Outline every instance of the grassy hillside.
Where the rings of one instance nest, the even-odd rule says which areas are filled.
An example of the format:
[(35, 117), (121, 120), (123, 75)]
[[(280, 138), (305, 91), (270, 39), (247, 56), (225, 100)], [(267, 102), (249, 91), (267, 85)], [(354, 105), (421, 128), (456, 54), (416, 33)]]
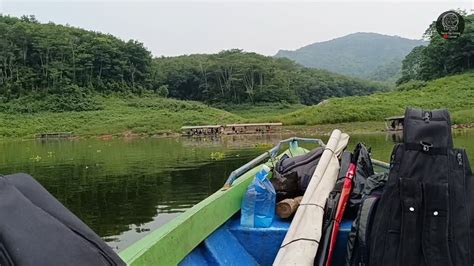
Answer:
[(276, 103), (269, 103), (265, 104), (252, 104), (230, 105), (218, 105), (214, 107), (222, 109), (243, 118), (247, 121), (256, 122), (265, 122), (269, 120), (274, 120), (278, 116), (284, 115), (301, 109), (307, 106), (300, 104)]
[(325, 103), (305, 108), (279, 117), (277, 120), (284, 122), (286, 124), (305, 125), (369, 121), (381, 121), (388, 116), (403, 114), (405, 107), (410, 106), (431, 109), (444, 107), (449, 109), (454, 123), (474, 123), (474, 72), (470, 72), (465, 74), (447, 77), (428, 82), (424, 88), (405, 91), (397, 91), (385, 93), (378, 93), (368, 96), (360, 96), (331, 99)]
[(102, 110), (90, 111), (57, 113), (53, 112), (42, 112), (30, 114), (12, 114), (0, 113), (0, 120), (2, 124), (0, 128), (0, 138), (32, 138), (36, 133), (45, 132), (71, 131), (80, 136), (92, 136), (106, 134), (142, 133), (151, 135), (176, 131), (183, 125), (209, 124), (241, 121), (240, 117), (225, 111), (209, 107), (201, 103), (161, 98), (155, 96), (120, 98), (116, 96), (107, 97), (96, 96), (96, 101), (102, 106)]
[(315, 43), (305, 46), (294, 51), (280, 50), (275, 57), (285, 57), (293, 60), (307, 67), (324, 69), (338, 73), (363, 78), (368, 78), (376, 80), (394, 80), (399, 72), (403, 58), (415, 47), (425, 43), (421, 40), (412, 40), (395, 36), (391, 36), (374, 33), (354, 33), (346, 36), (323, 42)]
[[(0, 138), (32, 138), (36, 133), (45, 132), (71, 131), (80, 136), (94, 136), (106, 134), (119, 135), (134, 133), (150, 135), (177, 132), (182, 125), (215, 124), (238, 122), (260, 122), (279, 121), (287, 125), (323, 125), (323, 127), (333, 127), (335, 122), (354, 133), (367, 127), (369, 131), (374, 128), (380, 128), (384, 117), (402, 114), (406, 106), (415, 106), (429, 109), (447, 107), (451, 112), (454, 123), (474, 123), (474, 71), (466, 74), (447, 77), (429, 82), (412, 84), (408, 83), (398, 88), (404, 90), (385, 93), (379, 93), (368, 96), (359, 96), (340, 98), (333, 98), (319, 105), (304, 107), (300, 105), (279, 104), (257, 105), (235, 105), (225, 106), (227, 111), (211, 107), (197, 102), (168, 99), (150, 95), (141, 97), (133, 96), (93, 96), (95, 101), (102, 109), (89, 111), (16, 113), (0, 113)], [(300, 131), (305, 128), (295, 128)]]

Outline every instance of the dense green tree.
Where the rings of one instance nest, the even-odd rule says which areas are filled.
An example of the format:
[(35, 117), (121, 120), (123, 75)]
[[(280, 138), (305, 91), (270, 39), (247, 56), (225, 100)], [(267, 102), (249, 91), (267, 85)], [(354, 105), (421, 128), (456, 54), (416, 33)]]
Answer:
[(398, 81), (397, 82), (398, 84), (406, 82), (410, 80), (417, 79), (417, 78), (420, 74), (421, 67), (423, 56), (423, 52), (425, 48), (424, 46), (418, 46), (413, 49), (405, 58), (402, 62), (402, 75)]
[(52, 23), (42, 24), (38, 23), (34, 16), (24, 16), (20, 19), (0, 15), (0, 93), (4, 98), (9, 99), (35, 92), (47, 92), (52, 89), (63, 88), (67, 85), (73, 84), (83, 88), (92, 88), (99, 92), (120, 91), (131, 89), (139, 89), (147, 86), (151, 64), (151, 54), (141, 43), (134, 41), (125, 42), (109, 35), (58, 25)]
[(430, 41), (429, 45), (425, 47), (420, 46), (413, 49), (411, 53), (404, 59), (402, 67), (402, 77), (397, 81), (398, 85), (413, 80), (422, 80), (426, 81), (453, 74), (461, 73), (474, 68), (474, 14), (464, 16), (465, 24), (464, 32), (458, 39), (444, 39), (436, 32), (436, 23), (434, 22), (429, 26), (425, 33), (425, 37)]
[(217, 54), (207, 55), (196, 55), (158, 58), (154, 60), (154, 69), (156, 85), (169, 84), (170, 96), (181, 99), (189, 99), (214, 103), (229, 103), (280, 102), (314, 104), (331, 97), (341, 97), (351, 95), (365, 95), (377, 91), (389, 89), (379, 83), (371, 82), (347, 77), (322, 70), (305, 68), (285, 58), (276, 58), (268, 57), (254, 53), (249, 53), (238, 50), (229, 50)]
[[(202, 101), (210, 104), (276, 102), (314, 104), (331, 97), (341, 97), (351, 95), (363, 95), (387, 88), (382, 85), (331, 73), (326, 71), (305, 68), (288, 59), (269, 57), (236, 49), (208, 55), (199, 54), (186, 56), (153, 58), (143, 44), (134, 40), (124, 41), (110, 35), (52, 23), (40, 24), (33, 15), (17, 18), (0, 15), (0, 103), (11, 102), (15, 108), (5, 108), (26, 112), (34, 112), (43, 107), (51, 111), (80, 111), (97, 109), (101, 106), (94, 106), (93, 93), (133, 93), (138, 94), (155, 91), (162, 96), (186, 100)], [(30, 105), (25, 109), (21, 104), (30, 99), (43, 99), (48, 104)], [(58, 100), (57, 106), (49, 103), (54, 100)]]
[(165, 98), (169, 95), (168, 85), (162, 85), (158, 88), (157, 93), (158, 95)]

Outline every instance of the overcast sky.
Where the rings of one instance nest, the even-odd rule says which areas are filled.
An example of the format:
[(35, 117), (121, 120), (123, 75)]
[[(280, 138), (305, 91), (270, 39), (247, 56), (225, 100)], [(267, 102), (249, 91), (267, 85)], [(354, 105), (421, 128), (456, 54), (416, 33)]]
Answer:
[(311, 43), (324, 41), (356, 32), (373, 32), (400, 36), (413, 39), (420, 39), (427, 26), (443, 12), (450, 9), (462, 9), (472, 13), (474, 9), (474, 1), (459, 1), (453, 0), (441, 2), (425, 1), (415, 3), (411, 2), (379, 1), (366, 2), (358, 1), (279, 2), (265, 1), (253, 2), (249, 1), (241, 2), (218, 1), (210, 2), (192, 1), (188, 2), (182, 1), (167, 2), (159, 1), (123, 1), (118, 3), (113, 1), (40, 1), (0, 0), (0, 13), (18, 16), (32, 13), (41, 22), (54, 22), (112, 34), (125, 40), (136, 39), (144, 43), (155, 56), (170, 56), (197, 53), (214, 53), (225, 49), (238, 48), (267, 55), (273, 55), (280, 49), (293, 50)]

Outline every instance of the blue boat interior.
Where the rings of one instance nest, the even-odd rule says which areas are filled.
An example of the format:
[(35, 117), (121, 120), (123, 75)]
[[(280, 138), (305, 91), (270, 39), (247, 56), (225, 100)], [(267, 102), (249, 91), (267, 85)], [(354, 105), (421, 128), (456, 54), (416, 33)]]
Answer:
[[(290, 225), (291, 220), (287, 219), (281, 219), (276, 216), (271, 226), (267, 228), (251, 228), (240, 226), (240, 213), (238, 213), (216, 230), (181, 261), (179, 265), (183, 266), (192, 265), (272, 265)], [(344, 265), (345, 259), (346, 245), (351, 227), (353, 221), (347, 220), (343, 220), (340, 226), (340, 230), (336, 242), (336, 247), (334, 255), (333, 253), (332, 265)]]

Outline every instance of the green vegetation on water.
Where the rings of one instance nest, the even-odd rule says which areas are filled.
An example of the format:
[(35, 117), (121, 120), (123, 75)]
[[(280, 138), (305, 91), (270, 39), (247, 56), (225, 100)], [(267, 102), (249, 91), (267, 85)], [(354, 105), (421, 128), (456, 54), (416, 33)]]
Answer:
[[(231, 172), (263, 152), (265, 148), (256, 148), (245, 142), (237, 140), (227, 145), (233, 145), (232, 151), (223, 143), (210, 143), (203, 139), (198, 143), (186, 138), (147, 138), (130, 140), (114, 139), (106, 141), (91, 139), (76, 141), (18, 141), (0, 142), (0, 173), (5, 174), (20, 172), (28, 172), (63, 204), (108, 242), (112, 248), (120, 250), (141, 238), (146, 234), (167, 222), (221, 188), (227, 177)], [(212, 159), (211, 154), (217, 155), (217, 159)]]

